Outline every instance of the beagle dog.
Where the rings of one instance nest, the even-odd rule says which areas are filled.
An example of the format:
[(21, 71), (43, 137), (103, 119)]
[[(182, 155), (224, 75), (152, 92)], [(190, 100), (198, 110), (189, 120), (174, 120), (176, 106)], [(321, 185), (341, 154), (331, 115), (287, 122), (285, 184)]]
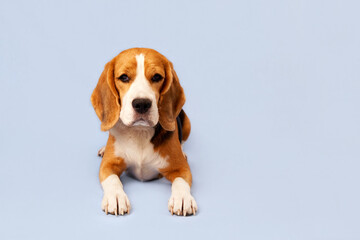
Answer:
[(185, 95), (172, 64), (167, 58), (153, 49), (141, 48), (133, 48), (124, 51), (107, 63), (91, 96), (91, 101), (97, 115), (101, 122), (101, 130), (109, 132), (108, 140), (105, 148), (101, 149), (99, 153), (103, 158), (100, 166), (99, 177), (104, 193), (102, 204), (102, 209), (107, 214), (123, 215), (130, 212), (131, 205), (119, 177), (125, 171), (132, 176), (142, 181), (152, 180), (160, 177), (164, 177), (172, 182), (171, 196), (168, 202), (168, 208), (170, 212), (180, 216), (193, 215), (197, 212), (197, 205), (190, 191), (192, 177), (186, 156), (182, 150), (182, 144), (189, 136), (191, 127), (190, 121), (182, 108), (185, 102)]

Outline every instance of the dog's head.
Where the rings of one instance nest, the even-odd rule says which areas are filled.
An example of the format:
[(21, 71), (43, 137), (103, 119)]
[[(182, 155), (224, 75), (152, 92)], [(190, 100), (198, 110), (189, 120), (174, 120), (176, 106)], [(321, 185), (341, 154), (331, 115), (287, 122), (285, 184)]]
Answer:
[(106, 131), (110, 129), (120, 120), (125, 125), (129, 127), (143, 126), (146, 127), (153, 127), (159, 123), (166, 131), (174, 131), (176, 118), (180, 112), (185, 102), (185, 97), (184, 93), (172, 64), (169, 60), (155, 50), (143, 48), (132, 48), (124, 51), (107, 63), (91, 96), (91, 101), (97, 115), (101, 121), (101, 130)]

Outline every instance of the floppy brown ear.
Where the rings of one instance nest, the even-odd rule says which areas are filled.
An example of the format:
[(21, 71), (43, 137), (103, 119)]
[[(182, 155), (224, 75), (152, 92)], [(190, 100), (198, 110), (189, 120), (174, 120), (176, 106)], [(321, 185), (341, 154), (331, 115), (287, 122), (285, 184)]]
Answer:
[(166, 71), (165, 81), (162, 89), (159, 101), (159, 120), (160, 124), (165, 130), (170, 131), (175, 131), (175, 126), (176, 118), (179, 114), (185, 102), (185, 95), (183, 89), (180, 84), (176, 73), (171, 62), (169, 62)]
[(119, 94), (117, 90), (116, 90), (114, 78), (114, 65), (113, 61), (106, 64), (104, 69), (99, 79), (98, 83), (91, 96), (91, 101), (96, 113), (99, 118), (101, 122), (101, 130), (106, 131), (113, 127), (119, 119), (121, 105), (120, 107)]

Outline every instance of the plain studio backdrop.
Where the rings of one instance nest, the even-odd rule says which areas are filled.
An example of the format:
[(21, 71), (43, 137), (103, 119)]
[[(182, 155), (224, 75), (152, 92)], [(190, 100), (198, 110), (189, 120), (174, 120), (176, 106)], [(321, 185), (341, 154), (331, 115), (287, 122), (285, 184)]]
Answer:
[[(360, 162), (360, 28), (359, 1), (96, 1), (8, 1), (0, 2), (0, 160), (0, 239), (9, 239), (170, 239), (360, 239)], [(90, 96), (106, 63), (121, 51), (132, 47), (147, 47), (156, 49), (172, 61), (187, 95), (187, 101), (184, 107), (192, 123), (192, 132), (185, 148), (193, 175), (193, 194), (199, 206), (198, 215), (190, 217), (171, 216), (167, 208), (172, 186), (165, 179), (143, 183), (123, 175), (122, 179), (133, 208), (129, 216), (106, 216), (101, 210), (102, 190), (98, 180), (98, 172), (101, 159), (97, 155), (98, 149), (106, 144), (107, 134), (100, 131), (100, 123), (90, 103)]]

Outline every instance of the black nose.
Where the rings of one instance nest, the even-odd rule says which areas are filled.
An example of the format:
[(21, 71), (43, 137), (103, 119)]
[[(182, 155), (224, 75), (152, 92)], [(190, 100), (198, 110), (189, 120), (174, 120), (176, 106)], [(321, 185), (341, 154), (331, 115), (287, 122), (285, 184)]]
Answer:
[(137, 98), (139, 99), (135, 99), (132, 101), (132, 105), (134, 109), (137, 113), (143, 114), (147, 112), (150, 108), (152, 104), (151, 100), (147, 99)]

